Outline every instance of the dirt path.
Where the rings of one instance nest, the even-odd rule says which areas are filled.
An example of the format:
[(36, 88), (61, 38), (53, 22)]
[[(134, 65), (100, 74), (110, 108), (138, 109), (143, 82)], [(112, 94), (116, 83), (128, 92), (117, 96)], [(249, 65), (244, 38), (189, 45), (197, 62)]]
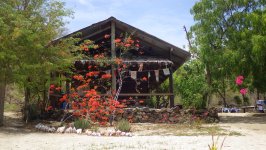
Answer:
[[(159, 133), (156, 136), (156, 131), (151, 125), (145, 137), (145, 132), (142, 130), (136, 130), (133, 137), (94, 137), (85, 135), (65, 134), (60, 134), (42, 133), (36, 132), (26, 126), (23, 126), (20, 121), (16, 121), (19, 115), (10, 114), (6, 113), (8, 126), (2, 127), (0, 129), (0, 150), (29, 149), (48, 150), (59, 149), (79, 150), (82, 149), (152, 149), (172, 149), (195, 150), (207, 150), (209, 145), (212, 141), (211, 136), (207, 135), (203, 136), (174, 136), (170, 134), (173, 130), (164, 130), (165, 134)], [(264, 150), (266, 147), (266, 115), (257, 115), (253, 116), (245, 114), (235, 114), (228, 116), (230, 114), (221, 114), (221, 121), (218, 125), (227, 130), (240, 132), (243, 136), (227, 136), (223, 146), (223, 150), (250, 150), (254, 149), (259, 150)], [(144, 127), (147, 131), (148, 124), (137, 124), (138, 129)], [(154, 132), (151, 136), (147, 136), (152, 130)], [(218, 143), (221, 143), (223, 136), (221, 136)], [(9, 124), (13, 122), (13, 124)]]

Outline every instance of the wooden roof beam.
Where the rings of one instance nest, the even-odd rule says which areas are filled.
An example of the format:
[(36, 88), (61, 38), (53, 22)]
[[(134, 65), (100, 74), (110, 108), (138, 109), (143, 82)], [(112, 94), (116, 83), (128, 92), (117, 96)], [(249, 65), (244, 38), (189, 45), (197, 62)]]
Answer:
[[(109, 26), (107, 27), (102, 29), (95, 32), (89, 33), (90, 34), (84, 37), (83, 36), (81, 40), (90, 39), (90, 38), (99, 34), (106, 31), (106, 30), (110, 30), (111, 28), (111, 26)], [(82, 34), (86, 34), (88, 33), (84, 33)]]

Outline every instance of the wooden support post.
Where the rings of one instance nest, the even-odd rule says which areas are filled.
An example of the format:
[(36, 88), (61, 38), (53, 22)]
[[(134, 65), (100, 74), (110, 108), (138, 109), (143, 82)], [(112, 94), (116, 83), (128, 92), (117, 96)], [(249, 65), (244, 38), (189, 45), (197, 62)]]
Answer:
[(174, 107), (174, 96), (173, 92), (174, 94), (173, 85), (173, 75), (172, 68), (170, 68), (170, 75), (169, 80), (169, 84), (170, 88), (169, 86), (170, 90), (170, 93), (173, 95), (170, 95), (170, 106), (171, 108)]
[[(170, 70), (169, 83), (169, 87), (170, 93), (173, 95), (170, 95), (170, 108), (174, 107), (174, 94), (173, 79), (173, 73), (172, 66), (168, 69)], [(171, 47), (170, 52), (170, 60), (172, 60), (172, 53), (173, 49)]]
[[(116, 58), (116, 54), (115, 43), (115, 23), (113, 20), (111, 23), (111, 58), (114, 59)], [(115, 91), (116, 93), (116, 80), (115, 71), (115, 67), (116, 66), (112, 65), (112, 73), (111, 71), (112, 75), (112, 86), (111, 91), (112, 89), (112, 95)]]

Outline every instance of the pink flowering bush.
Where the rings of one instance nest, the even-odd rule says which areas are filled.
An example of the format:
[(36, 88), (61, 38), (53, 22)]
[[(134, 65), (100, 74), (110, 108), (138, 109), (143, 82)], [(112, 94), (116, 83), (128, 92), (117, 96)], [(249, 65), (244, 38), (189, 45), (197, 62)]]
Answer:
[(243, 84), (242, 86), (244, 79), (245, 78), (241, 75), (239, 75), (238, 77), (237, 75), (235, 82), (237, 85), (238, 87), (239, 85), (240, 91), (240, 92), (243, 96), (246, 95), (247, 91), (247, 88), (243, 88)]
[(243, 96), (244, 95), (247, 93), (247, 89), (246, 88), (242, 88), (241, 90), (240, 88), (240, 92)]
[(242, 85), (244, 78), (243, 76), (237, 76), (236, 81), (235, 81), (238, 86)]

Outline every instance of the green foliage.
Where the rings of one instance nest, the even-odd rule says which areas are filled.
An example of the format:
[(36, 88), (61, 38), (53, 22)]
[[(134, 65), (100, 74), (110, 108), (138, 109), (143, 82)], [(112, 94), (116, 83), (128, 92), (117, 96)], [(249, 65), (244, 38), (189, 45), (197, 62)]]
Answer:
[(187, 63), (182, 67), (180, 69), (174, 77), (175, 80), (174, 85), (175, 86), (177, 90), (175, 92), (181, 96), (181, 100), (182, 104), (186, 107), (205, 108), (206, 106), (206, 99), (204, 99), (204, 96), (206, 92), (207, 88), (202, 67), (203, 67), (201, 63), (199, 61), (195, 60), (191, 60), (191, 61)]
[(16, 111), (17, 112), (21, 110), (21, 108), (16, 104), (5, 103), (4, 107), (4, 111), (8, 112), (9, 111)]
[(91, 122), (90, 120), (84, 119), (83, 118), (75, 120), (74, 125), (76, 129), (83, 129), (81, 130), (87, 129), (92, 127)]
[(28, 106), (27, 110), (29, 111), (26, 112), (27, 114), (26, 113), (27, 117), (27, 121), (30, 120), (34, 120), (38, 118), (39, 118), (39, 117), (41, 110), (40, 111), (39, 107), (37, 103), (32, 103), (29, 105)]
[(244, 96), (243, 99), (243, 104), (247, 106), (248, 105), (250, 105), (250, 102), (248, 97)]
[(255, 88), (261, 93), (266, 92), (266, 80), (265, 75), (266, 55), (265, 51), (266, 45), (266, 19), (265, 11), (266, 1), (245, 0), (241, 1), (230, 0), (226, 1), (222, 0), (201, 0), (196, 2), (191, 11), (192, 15), (194, 16), (195, 24), (191, 27), (189, 35), (192, 43), (190, 50), (193, 57), (201, 62), (204, 67), (206, 82), (208, 86), (208, 94), (216, 93), (222, 97), (225, 101), (227, 89), (234, 89), (234, 81), (236, 76), (241, 75), (248, 79), (248, 86), (251, 92)]
[(131, 129), (131, 124), (129, 123), (130, 122), (124, 119), (122, 119), (118, 121), (115, 128), (117, 129), (115, 130), (119, 130), (123, 132), (129, 132)]
[[(41, 0), (1, 0), (0, 3), (0, 67), (0, 82), (3, 82), (2, 79), (6, 79), (7, 83), (14, 82), (19, 83), (20, 87), (27, 89), (27, 95), (25, 98), (25, 105), (29, 105), (31, 101), (38, 103), (42, 102), (41, 108), (37, 109), (43, 109), (47, 104), (47, 93), (49, 88), (50, 82), (53, 82), (50, 77), (50, 73), (55, 71), (58, 72), (63, 72), (69, 68), (74, 59), (70, 52), (76, 50), (74, 43), (78, 40), (73, 38), (68, 38), (52, 43), (52, 41), (64, 34), (64, 26), (66, 23), (65, 18), (71, 16), (72, 12), (64, 7), (64, 3), (58, 0), (51, 0), (47, 1)], [(24, 108), (29, 108), (28, 106)]]
[(235, 101), (237, 105), (241, 105), (242, 103), (242, 101), (240, 97), (238, 96), (234, 96), (234, 101)]

